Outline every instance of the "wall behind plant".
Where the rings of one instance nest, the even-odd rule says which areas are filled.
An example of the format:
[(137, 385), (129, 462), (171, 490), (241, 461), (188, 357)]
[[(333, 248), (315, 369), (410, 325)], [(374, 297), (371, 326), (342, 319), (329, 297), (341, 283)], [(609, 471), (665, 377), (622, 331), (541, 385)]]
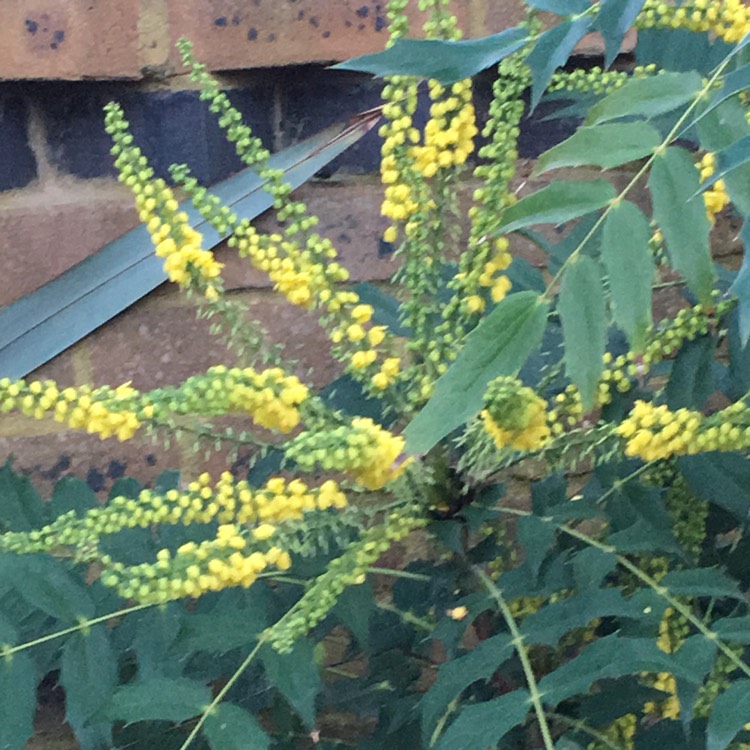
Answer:
[[(0, 12), (0, 307), (31, 292), (137, 224), (130, 193), (116, 182), (103, 122), (102, 105), (115, 98), (123, 104), (137, 139), (161, 175), (172, 162), (188, 162), (199, 179), (209, 185), (235, 172), (240, 165), (182, 68), (173, 43), (183, 34), (193, 40), (198, 57), (217, 73), (248, 122), (268, 147), (275, 151), (379, 103), (379, 83), (359, 74), (324, 70), (326, 63), (382, 49), (388, 34), (383, 0), (40, 0), (2, 0)], [(37, 378), (52, 377), (64, 384), (116, 384), (129, 380), (142, 390), (173, 383), (230, 357), (174, 289), (164, 286), (33, 374)], [(167, 450), (71, 435), (58, 424), (3, 417), (0, 421), (0, 462), (10, 456), (38, 482), (52, 482), (68, 471), (85, 477), (97, 491), (125, 472), (147, 479), (167, 468), (195, 469), (202, 460), (185, 445), (173, 445)], [(313, 211), (322, 218), (321, 231), (334, 240), (355, 280), (384, 281), (395, 269), (389, 247), (381, 241), (380, 190), (377, 179), (379, 141), (373, 132), (334, 162), (321, 178), (301, 188)], [(322, 386), (336, 375), (316, 323), (272, 296), (264, 280), (225, 254), (228, 287), (244, 298), (275, 338), (286, 341), (301, 370), (314, 367), (313, 381)], [(482, 36), (512, 26), (522, 18), (519, 0), (454, 0), (457, 15), (466, 36)], [(533, 156), (561, 137), (561, 124), (526, 122), (521, 144), (526, 156)], [(490, 83), (477, 87), (478, 111), (486, 110)], [(597, 39), (590, 38), (579, 51), (597, 53)], [(420, 25), (420, 13), (413, 13), (414, 28)], [(266, 216), (260, 221), (268, 228), (273, 220)]]

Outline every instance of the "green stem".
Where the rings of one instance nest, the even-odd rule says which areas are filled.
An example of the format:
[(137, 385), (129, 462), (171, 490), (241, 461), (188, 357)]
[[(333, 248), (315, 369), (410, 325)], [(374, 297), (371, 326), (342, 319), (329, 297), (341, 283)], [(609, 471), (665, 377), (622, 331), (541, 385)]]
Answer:
[(434, 625), (426, 620), (418, 617), (409, 612), (403, 611), (391, 604), (383, 602), (376, 602), (376, 606), (380, 609), (394, 613), (401, 617), (406, 622), (420, 629), (430, 633), (434, 631)]
[(207, 718), (221, 702), (245, 670), (258, 654), (262, 646), (265, 642), (266, 638), (262, 633), (257, 643), (253, 649), (206, 708), (179, 750), (186, 750), (198, 734), (203, 726)]
[(428, 582), (433, 579), (429, 576), (410, 572), (378, 567), (370, 567), (366, 570), (369, 573), (387, 575), (393, 577), (401, 578), (418, 581)]
[(545, 750), (554, 750), (554, 744), (541, 700), (541, 696), (526, 649), (523, 642), (524, 639), (518, 628), (510, 608), (504, 598), (502, 593), (485, 571), (477, 567), (473, 567), (474, 572), (496, 602), (511, 634), (513, 644), (519, 656), (529, 690), (531, 701), (534, 707), (543, 741)]
[(136, 605), (88, 620), (81, 621), (76, 625), (38, 638), (19, 645), (0, 649), (0, 653), (4, 658), (13, 654), (70, 634), (80, 631), (109, 620), (118, 617), (158, 605), (154, 603)]
[(574, 719), (565, 715), (554, 712), (548, 712), (548, 717), (565, 723), (577, 731), (584, 733), (595, 739), (600, 743), (604, 745), (611, 750), (628, 750), (627, 745), (617, 745), (611, 739), (601, 732), (595, 729), (582, 721)]

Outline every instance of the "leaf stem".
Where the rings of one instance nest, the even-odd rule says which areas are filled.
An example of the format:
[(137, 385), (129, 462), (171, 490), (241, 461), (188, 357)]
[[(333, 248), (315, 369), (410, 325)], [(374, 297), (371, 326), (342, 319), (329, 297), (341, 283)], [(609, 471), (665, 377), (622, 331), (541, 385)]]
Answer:
[(486, 572), (480, 568), (474, 566), (473, 570), (481, 582), (496, 602), (512, 636), (512, 642), (519, 656), (529, 690), (531, 701), (534, 707), (543, 741), (546, 750), (554, 750), (554, 744), (541, 700), (541, 696), (526, 649), (523, 642), (523, 636), (520, 632), (511, 611), (500, 590)]
[(204, 711), (196, 724), (184, 742), (178, 750), (186, 750), (191, 744), (202, 728), (207, 718), (221, 702), (245, 670), (258, 654), (266, 639), (265, 635), (261, 634), (257, 643), (242, 663), (235, 671)]

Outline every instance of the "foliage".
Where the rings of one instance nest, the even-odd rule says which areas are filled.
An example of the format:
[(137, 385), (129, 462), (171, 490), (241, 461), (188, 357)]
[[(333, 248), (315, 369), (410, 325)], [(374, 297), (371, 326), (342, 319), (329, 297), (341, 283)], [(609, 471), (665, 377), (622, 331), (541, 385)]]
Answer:
[[(163, 475), (152, 488), (121, 481), (103, 506), (78, 482), (66, 480), (46, 504), (8, 465), (0, 471), (4, 532), (0, 539), (1, 734), (3, 747), (21, 748), (32, 730), (36, 684), (52, 672), (65, 690), (67, 719), (82, 747), (297, 747), (304, 739), (323, 747), (546, 748), (749, 747), (750, 618), (747, 526), (750, 513), (750, 437), (747, 263), (736, 274), (713, 263), (716, 215), (748, 216), (747, 8), (736, 0), (685, 3), (533, 0), (525, 23), (502, 35), (465, 43), (445, 0), (424, 0), (426, 41), (408, 39), (407, 0), (390, 0), (391, 43), (385, 52), (346, 64), (385, 76), (382, 172), (387, 241), (397, 244), (401, 262), (391, 292), (345, 285), (349, 276), (308, 211), (185, 41), (179, 44), (186, 64), (239, 154), (263, 181), (284, 228), (267, 236), (196, 182), (184, 164), (171, 173), (205, 221), (270, 278), (279, 294), (321, 322), (346, 377), (317, 395), (223, 289), (220, 265), (165, 181), (155, 179), (116, 103), (106, 109), (115, 160), (170, 279), (184, 289), (236, 351), (236, 361), (145, 394), (131, 387), (67, 387), (51, 382), (0, 381), (0, 408), (121, 440), (193, 434), (196, 446), (252, 446), (257, 460), (247, 477)], [(525, 90), (532, 101), (568, 99), (586, 115), (580, 130), (539, 158), (533, 184), (519, 199), (514, 179)], [(610, 63), (631, 24), (640, 30), (634, 72), (559, 70), (585, 32), (601, 31)], [(492, 64), (498, 72), (480, 149), (469, 74)], [(515, 256), (518, 236), (534, 242), (547, 257), (546, 275)], [(667, 287), (679, 302), (679, 313), (654, 324), (651, 305)], [(226, 413), (242, 414), (249, 423), (241, 432), (213, 421)], [(472, 173), (475, 187), (468, 213), (457, 193)], [(536, 10), (558, 14), (557, 24), (543, 28)], [(423, 131), (414, 125), (425, 104), (430, 114)], [(648, 209), (635, 192), (645, 184), (651, 195)], [(561, 168), (552, 181), (536, 182), (538, 175)]]

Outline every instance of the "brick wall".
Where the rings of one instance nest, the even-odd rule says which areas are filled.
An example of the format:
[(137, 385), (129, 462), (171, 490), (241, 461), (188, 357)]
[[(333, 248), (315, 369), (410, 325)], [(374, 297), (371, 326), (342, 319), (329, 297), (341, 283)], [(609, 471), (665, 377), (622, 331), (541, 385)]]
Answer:
[[(266, 145), (274, 151), (378, 103), (379, 84), (360, 74), (324, 70), (324, 63), (382, 49), (387, 34), (383, 3), (375, 0), (53, 0), (1, 0), (0, 5), (0, 295), (0, 307), (37, 288), (136, 224), (131, 196), (114, 179), (108, 139), (103, 129), (102, 106), (114, 98), (122, 103), (139, 143), (162, 175), (171, 162), (188, 162), (202, 182), (213, 183), (239, 169), (239, 162), (180, 67), (173, 44), (182, 34), (192, 39), (198, 56), (217, 72), (236, 105)], [(173, 289), (162, 288), (33, 374), (37, 377), (53, 377), (64, 383), (118, 383), (130, 379), (141, 389), (172, 383), (228, 357)], [(168, 450), (134, 443), (126, 446), (70, 434), (55, 424), (4, 417), (0, 421), (0, 462), (10, 455), (39, 481), (52, 481), (67, 471), (87, 476), (98, 489), (125, 470), (147, 480), (168, 466), (194, 467), (196, 461), (177, 445)], [(333, 238), (357, 280), (383, 280), (391, 273), (393, 262), (381, 245), (380, 192), (374, 177), (378, 160), (378, 138), (372, 132), (302, 191), (323, 221), (323, 231)], [(262, 280), (227, 254), (227, 286), (246, 299), (276, 337), (287, 341), (302, 367), (313, 365), (320, 385), (334, 377), (335, 367), (321, 355), (323, 339), (316, 323), (273, 298)], [(463, 29), (473, 37), (495, 32), (520, 20), (520, 4), (514, 0), (457, 0), (456, 6)], [(526, 155), (535, 155), (561, 136), (559, 123), (526, 123), (521, 145)], [(489, 94), (487, 81), (478, 86), (477, 105), (485, 110)]]

